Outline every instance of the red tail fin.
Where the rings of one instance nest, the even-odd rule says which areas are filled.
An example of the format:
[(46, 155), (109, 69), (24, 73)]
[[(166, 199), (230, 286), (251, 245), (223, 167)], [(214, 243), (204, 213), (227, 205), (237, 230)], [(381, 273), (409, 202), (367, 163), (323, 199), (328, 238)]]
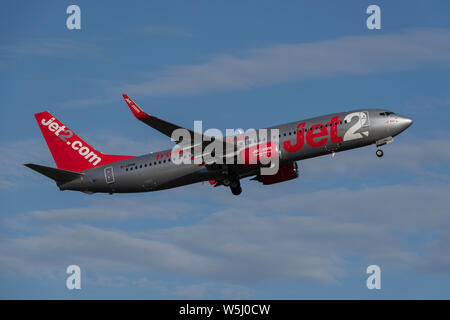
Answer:
[(77, 135), (48, 112), (35, 113), (35, 117), (57, 166), (60, 169), (79, 172), (99, 166), (129, 158), (133, 156), (113, 155), (103, 154), (92, 147)]

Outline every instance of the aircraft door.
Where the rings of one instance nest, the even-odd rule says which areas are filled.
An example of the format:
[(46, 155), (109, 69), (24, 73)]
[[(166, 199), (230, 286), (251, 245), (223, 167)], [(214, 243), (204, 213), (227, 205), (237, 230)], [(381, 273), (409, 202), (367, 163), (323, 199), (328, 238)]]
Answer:
[(114, 174), (113, 169), (113, 167), (108, 167), (104, 169), (105, 180), (107, 184), (111, 184), (115, 182)]

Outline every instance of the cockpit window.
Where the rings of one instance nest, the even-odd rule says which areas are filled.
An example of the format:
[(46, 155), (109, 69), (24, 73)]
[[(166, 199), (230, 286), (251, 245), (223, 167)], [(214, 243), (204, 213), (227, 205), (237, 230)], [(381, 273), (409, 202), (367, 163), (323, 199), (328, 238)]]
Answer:
[(387, 116), (392, 114), (396, 114), (394, 112), (386, 111), (388, 112), (384, 112), (378, 113), (382, 116)]

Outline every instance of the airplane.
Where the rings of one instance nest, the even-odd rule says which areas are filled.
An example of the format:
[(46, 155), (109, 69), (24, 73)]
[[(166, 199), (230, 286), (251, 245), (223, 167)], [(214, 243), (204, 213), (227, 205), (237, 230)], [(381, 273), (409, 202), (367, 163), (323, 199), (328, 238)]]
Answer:
[[(221, 161), (175, 163), (173, 156), (175, 148), (138, 156), (116, 155), (104, 154), (92, 147), (50, 113), (46, 111), (35, 114), (36, 119), (56, 164), (56, 168), (30, 163), (24, 165), (54, 180), (61, 191), (66, 190), (80, 191), (86, 193), (130, 193), (163, 190), (206, 181), (215, 187), (222, 186), (229, 187), (233, 195), (239, 195), (242, 191), (240, 180), (249, 177), (266, 185), (274, 184), (294, 179), (299, 176), (297, 161), (330, 154), (334, 157), (335, 153), (375, 144), (377, 157), (383, 157), (382, 146), (393, 141), (395, 136), (407, 129), (414, 122), (411, 118), (383, 109), (362, 109), (330, 114), (266, 128), (277, 134), (269, 137), (262, 135), (263, 129), (256, 130), (256, 139), (250, 139), (242, 134), (238, 134), (214, 141), (227, 146), (232, 146), (231, 152), (219, 153), (214, 159), (238, 159), (242, 161), (228, 162)], [(192, 153), (193, 148), (200, 147), (200, 156), (204, 155), (207, 144), (215, 139), (181, 127), (146, 113), (133, 102), (127, 95), (122, 95), (132, 113), (137, 119), (174, 140), (180, 157), (184, 153), (192, 159), (199, 156)], [(275, 156), (278, 162), (278, 169), (275, 174), (262, 174), (262, 170), (268, 166), (262, 159)], [(195, 140), (181, 139), (175, 140), (172, 136), (176, 129), (186, 130)], [(252, 154), (256, 161), (249, 161)]]

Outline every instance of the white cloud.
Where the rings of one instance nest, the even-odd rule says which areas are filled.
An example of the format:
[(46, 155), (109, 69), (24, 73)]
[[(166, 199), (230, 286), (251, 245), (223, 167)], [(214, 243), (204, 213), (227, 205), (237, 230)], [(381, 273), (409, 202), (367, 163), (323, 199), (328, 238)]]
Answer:
[(203, 63), (199, 64), (172, 66), (157, 73), (149, 80), (125, 86), (127, 92), (134, 94), (165, 95), (198, 93), (221, 90), (239, 90), (297, 80), (351, 74), (356, 75), (417, 69), (425, 65), (434, 64), (450, 65), (450, 32), (446, 30), (412, 30), (398, 34), (358, 36), (349, 36), (337, 39), (310, 43), (288, 44), (282, 44), (252, 49), (239, 55), (223, 54), (215, 56)]
[[(423, 254), (428, 254), (426, 245), (419, 243), (412, 246), (404, 246), (403, 236), (432, 232), (437, 237), (450, 227), (450, 219), (446, 208), (450, 206), (449, 187), (428, 185), (414, 186), (399, 185), (395, 186), (352, 190), (345, 189), (305, 193), (293, 192), (268, 199), (266, 191), (247, 195), (248, 199), (235, 200), (226, 210), (212, 209), (203, 221), (189, 225), (161, 228), (138, 233), (111, 230), (79, 224), (84, 219), (76, 220), (80, 213), (74, 207), (73, 224), (68, 226), (51, 225), (44, 227), (35, 224), (37, 235), (26, 235), (21, 238), (5, 240), (0, 243), (0, 267), (3, 272), (21, 272), (35, 274), (52, 274), (70, 263), (75, 263), (94, 272), (106, 271), (119, 273), (125, 277), (134, 272), (144, 272), (154, 275), (162, 274), (202, 278), (207, 282), (218, 282), (241, 286), (273, 279), (284, 279), (333, 283), (355, 271), (347, 259), (351, 256), (360, 256), (365, 261), (374, 261), (391, 269), (399, 267), (414, 271), (423, 268)], [(209, 291), (208, 287), (181, 288), (177, 294), (201, 295)], [(47, 219), (60, 213), (52, 211), (31, 213), (33, 219)], [(130, 211), (126, 208), (118, 208), (124, 214)], [(428, 265), (425, 272), (432, 272), (432, 268)], [(214, 202), (220, 207), (220, 198)], [(89, 209), (82, 209), (82, 215)]]
[(112, 275), (103, 273), (90, 276), (85, 281), (89, 287), (95, 286), (99, 286), (111, 289), (137, 289), (145, 290), (149, 294), (153, 293), (160, 297), (173, 297), (185, 299), (202, 299), (214, 297), (229, 299), (248, 299), (254, 295), (253, 290), (248, 287), (239, 285), (227, 284), (215, 282), (196, 282), (185, 284), (180, 284), (176, 281), (166, 281), (151, 279), (144, 277), (136, 277), (130, 276)]
[(18, 230), (33, 230), (47, 226), (59, 226), (72, 224), (104, 222), (111, 223), (122, 221), (145, 220), (169, 220), (173, 222), (182, 216), (189, 213), (191, 219), (197, 217), (196, 212), (201, 210), (203, 206), (179, 199), (170, 203), (154, 202), (150, 205), (146, 202), (143, 202), (139, 195), (134, 197), (104, 199), (100, 198), (90, 197), (88, 201), (90, 204), (83, 207), (51, 209), (45, 210), (34, 210), (20, 215), (16, 215), (2, 220), (4, 226)]
[(341, 188), (297, 194), (294, 201), (292, 197), (292, 192), (272, 199), (251, 199), (244, 202), (246, 207), (263, 206), (267, 211), (274, 210), (285, 213), (297, 210), (305, 214), (325, 216), (341, 223), (350, 222), (366, 224), (386, 228), (394, 228), (399, 231), (420, 231), (423, 227), (437, 231), (450, 226), (450, 216), (447, 211), (450, 206), (450, 200), (447, 196), (450, 192), (450, 185), (437, 183), (428, 185), (383, 185), (378, 187), (353, 189)]
[(446, 136), (433, 136), (427, 139), (410, 136), (408, 137), (399, 137), (391, 144), (382, 147), (385, 153), (383, 158), (376, 157), (375, 152), (376, 149), (374, 145), (359, 149), (351, 150), (336, 154), (333, 159), (331, 155), (300, 161), (299, 163), (302, 174), (309, 179), (314, 179), (318, 177), (328, 176), (345, 175), (349, 177), (360, 177), (368, 176), (368, 170), (370, 173), (379, 172), (389, 173), (396, 172), (406, 172), (411, 173), (416, 177), (428, 177), (438, 181), (450, 182), (450, 175), (443, 173), (442, 166), (447, 167), (450, 163), (450, 137)]
[(146, 240), (121, 232), (105, 230), (88, 226), (79, 225), (72, 227), (54, 227), (45, 230), (45, 234), (22, 239), (12, 239), (2, 245), (0, 251), (0, 265), (12, 267), (16, 270), (32, 274), (37, 272), (40, 267), (43, 274), (51, 274), (53, 270), (66, 266), (69, 261), (75, 262), (79, 265), (92, 270), (125, 270), (134, 271), (138, 268), (143, 268), (148, 272), (174, 272), (182, 270), (193, 272), (195, 266), (198, 272), (203, 272), (210, 268), (214, 262), (210, 259), (175, 246), (169, 243), (155, 240)]
[[(309, 160), (304, 165), (305, 174), (321, 179), (343, 179), (340, 173), (346, 176), (356, 172), (358, 179), (373, 178), (379, 173), (389, 178), (391, 172), (424, 172), (429, 184), (411, 185), (395, 185), (366, 188), (360, 182), (353, 188), (335, 188), (331, 190), (309, 191), (305, 182), (297, 181), (277, 186), (262, 187), (254, 181), (255, 188), (245, 188), (245, 197), (231, 199), (228, 192), (208, 188), (208, 203), (203, 207), (195, 204), (205, 204), (205, 188), (172, 190), (170, 194), (153, 197), (150, 206), (133, 198), (120, 198), (107, 200), (93, 199), (92, 204), (78, 207), (33, 211), (7, 219), (5, 227), (31, 226), (32, 235), (6, 239), (0, 242), (0, 270), (51, 276), (69, 263), (76, 262), (94, 271), (108, 270), (120, 273), (125, 277), (131, 272), (147, 272), (151, 274), (174, 274), (184, 276), (201, 277), (204, 285), (180, 287), (177, 294), (196, 296), (219, 291), (218, 287), (209, 285), (217, 282), (240, 286), (271, 279), (286, 279), (328, 282), (334, 282), (350, 273), (347, 256), (361, 256), (365, 260), (391, 266), (400, 266), (426, 273), (446, 272), (448, 264), (445, 233), (450, 227), (450, 218), (448, 214), (450, 187), (443, 180), (427, 175), (433, 168), (438, 175), (450, 162), (449, 141), (442, 137), (437, 139), (414, 139), (397, 141), (387, 147), (385, 158), (378, 159), (369, 148), (366, 153), (360, 150), (357, 158), (349, 152), (337, 155), (335, 159), (324, 158)], [(140, 230), (146, 230), (145, 225), (156, 219), (179, 219), (182, 214), (205, 219), (189, 225), (159, 228), (137, 233), (131, 233), (86, 225), (129, 220), (147, 221)], [(30, 157), (40, 158), (41, 147), (47, 154), (44, 141), (39, 148), (34, 140), (0, 146), (12, 156), (8, 159), (3, 158), (3, 175), (14, 171), (15, 165)], [(420, 242), (413, 248), (404, 244), (403, 237), (420, 235), (424, 232), (434, 235), (431, 244)], [(111, 150), (131, 141), (119, 141), (107, 135), (98, 139), (104, 142), (111, 138)], [(143, 149), (143, 145), (138, 143), (129, 148)], [(19, 169), (14, 175), (20, 176)]]

